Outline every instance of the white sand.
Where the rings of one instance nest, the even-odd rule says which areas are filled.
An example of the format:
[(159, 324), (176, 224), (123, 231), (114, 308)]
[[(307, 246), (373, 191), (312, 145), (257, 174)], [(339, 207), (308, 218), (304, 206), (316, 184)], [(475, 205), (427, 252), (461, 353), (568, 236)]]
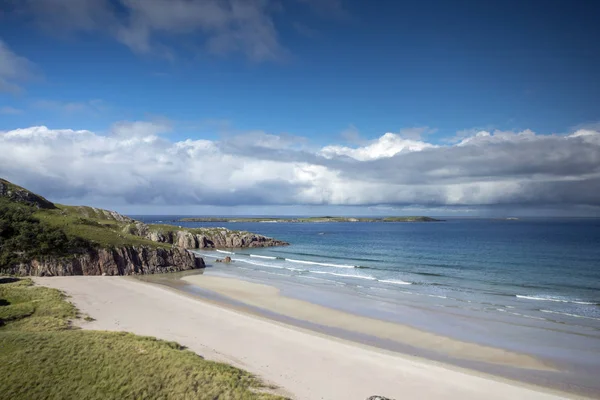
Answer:
[(34, 279), (40, 284), (64, 290), (81, 311), (97, 320), (82, 325), (86, 329), (125, 331), (176, 341), (208, 359), (226, 362), (256, 374), (265, 381), (279, 386), (282, 393), (296, 399), (364, 399), (371, 395), (377, 394), (397, 399), (523, 399), (535, 400), (566, 398), (497, 379), (492, 379), (420, 359), (413, 358), (323, 336), (201, 301), (161, 287), (121, 277), (55, 277)]

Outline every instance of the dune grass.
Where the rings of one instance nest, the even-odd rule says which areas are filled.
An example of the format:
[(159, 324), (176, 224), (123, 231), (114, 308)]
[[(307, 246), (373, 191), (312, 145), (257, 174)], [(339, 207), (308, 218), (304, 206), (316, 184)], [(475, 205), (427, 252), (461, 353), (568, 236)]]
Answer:
[(160, 399), (281, 399), (259, 391), (261, 383), (249, 373), (224, 364), (208, 361), (174, 343), (122, 332), (87, 331), (74, 328), (69, 321), (77, 316), (76, 308), (66, 301), (64, 295), (57, 290), (33, 285), (30, 279), (0, 278), (0, 397), (9, 399), (122, 399), (127, 398)]

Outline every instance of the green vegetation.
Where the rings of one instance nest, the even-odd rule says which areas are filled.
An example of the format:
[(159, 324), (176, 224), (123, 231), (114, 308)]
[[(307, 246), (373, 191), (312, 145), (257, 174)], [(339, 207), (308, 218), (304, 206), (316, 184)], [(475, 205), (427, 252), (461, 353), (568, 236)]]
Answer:
[(3, 398), (26, 399), (58, 398), (63, 399), (120, 399), (129, 398), (162, 399), (168, 398), (187, 399), (275, 399), (279, 397), (259, 392), (262, 386), (258, 380), (246, 372), (224, 364), (208, 361), (174, 343), (122, 332), (83, 331), (72, 327), (69, 321), (77, 316), (76, 308), (65, 300), (62, 293), (54, 289), (36, 286), (28, 279), (0, 278), (0, 372), (0, 392)]
[[(79, 253), (93, 245), (87, 240), (77, 235), (68, 235), (62, 230), (57, 227), (44, 223), (36, 216), (35, 209), (18, 203), (11, 202), (4, 198), (0, 198), (0, 266), (13, 264), (44, 256), (64, 256)], [(43, 212), (53, 212), (48, 209)]]
[(58, 258), (65, 259), (88, 253), (93, 249), (132, 246), (155, 249), (160, 248), (168, 249), (182, 242), (173, 240), (178, 231), (188, 232), (220, 243), (231, 235), (243, 235), (249, 232), (232, 231), (221, 228), (183, 228), (170, 225), (149, 225), (138, 222), (114, 212), (91, 207), (54, 204), (42, 197), (0, 178), (0, 272), (13, 273), (17, 265), (35, 260), (41, 261)]
[(62, 230), (67, 236), (84, 238), (90, 242), (96, 247), (114, 247), (128, 245), (159, 247), (171, 247), (164, 244), (154, 242), (127, 232), (126, 228), (131, 222), (130, 220), (120, 221), (110, 217), (110, 214), (105, 214), (100, 210), (89, 207), (75, 206), (67, 206), (55, 204), (57, 208), (53, 210), (39, 210), (34, 213), (35, 217), (45, 224)]
[(130, 245), (156, 247), (170, 247), (170, 245), (155, 242), (124, 232), (124, 228), (128, 222), (121, 222), (89, 207), (76, 207), (66, 206), (55, 204), (53, 208), (42, 209), (20, 202), (16, 202), (0, 195), (0, 270), (5, 267), (34, 259), (41, 259), (48, 257), (68, 258), (88, 251), (94, 248), (103, 248)]
[(288, 218), (239, 218), (205, 217), (183, 218), (178, 221), (183, 222), (227, 222), (231, 223), (242, 222), (275, 222), (298, 223), (315, 223), (338, 222), (432, 222), (443, 221), (441, 220), (424, 216), (412, 216), (390, 217), (377, 218), (355, 217), (342, 217), (324, 216), (322, 217)]

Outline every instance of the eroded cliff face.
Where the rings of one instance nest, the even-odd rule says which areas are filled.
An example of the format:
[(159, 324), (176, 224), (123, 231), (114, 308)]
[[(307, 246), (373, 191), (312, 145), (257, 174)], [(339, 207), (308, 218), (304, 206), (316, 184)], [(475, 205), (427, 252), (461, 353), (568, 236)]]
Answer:
[(220, 248), (242, 248), (267, 247), (288, 245), (287, 242), (282, 241), (249, 232), (233, 231), (223, 228), (211, 228), (199, 229), (203, 233), (196, 233), (185, 230), (178, 230), (174, 227), (173, 231), (162, 232), (154, 229), (151, 226), (137, 222), (130, 233), (137, 235), (156, 242), (172, 244), (187, 249)]
[(127, 275), (160, 273), (181, 271), (206, 267), (203, 259), (195, 257), (191, 252), (181, 248), (174, 248), (168, 249), (144, 247), (124, 246), (123, 247), (91, 250), (86, 253), (68, 258), (49, 258), (31, 261), (14, 266), (6, 272), (19, 275), (50, 276), (85, 275)]

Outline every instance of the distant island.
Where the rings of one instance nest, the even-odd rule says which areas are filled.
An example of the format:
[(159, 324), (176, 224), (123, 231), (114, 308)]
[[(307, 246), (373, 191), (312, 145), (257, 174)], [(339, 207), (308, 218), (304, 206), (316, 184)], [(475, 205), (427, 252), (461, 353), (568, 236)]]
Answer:
[(363, 217), (342, 217), (325, 216), (321, 217), (284, 218), (268, 218), (252, 217), (248, 218), (232, 217), (198, 217), (182, 218), (175, 221), (178, 222), (226, 222), (231, 223), (250, 222), (285, 223), (318, 223), (341, 222), (441, 222), (442, 220), (424, 216), (408, 216), (386, 217), (375, 218)]

